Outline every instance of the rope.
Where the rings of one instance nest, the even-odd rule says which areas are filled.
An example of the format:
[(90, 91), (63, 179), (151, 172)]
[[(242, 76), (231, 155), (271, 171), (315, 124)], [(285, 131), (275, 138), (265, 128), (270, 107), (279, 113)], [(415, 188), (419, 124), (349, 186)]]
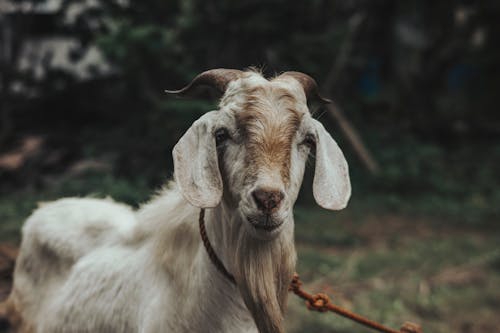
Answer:
[(234, 284), (236, 284), (235, 278), (232, 274), (228, 272), (224, 265), (218, 257), (215, 252), (207, 236), (206, 231), (204, 220), (204, 209), (201, 209), (199, 216), (199, 226), (201, 238), (204, 244), (206, 250), (212, 262), (216, 267), (228, 280)]
[[(308, 309), (320, 312), (326, 312), (328, 311), (336, 313), (355, 322), (383, 333), (422, 333), (421, 327), (415, 323), (405, 322), (399, 331), (389, 328), (336, 305), (330, 302), (329, 296), (323, 293), (311, 294), (308, 293), (301, 288), (302, 284), (298, 274), (295, 273), (289, 287), (289, 291), (291, 291), (299, 297), (305, 300)], [(200, 209), (199, 224), (201, 238), (208, 254), (212, 262), (216, 267), (231, 283), (236, 284), (234, 276), (228, 272), (224, 265), (220, 260), (213, 249), (207, 236), (204, 221), (204, 209)]]
[(321, 312), (331, 311), (358, 323), (365, 326), (384, 333), (422, 333), (420, 326), (409, 322), (404, 323), (404, 324), (399, 331), (386, 327), (374, 321), (368, 319), (350, 311), (331, 303), (329, 297), (325, 293), (310, 294), (301, 289), (302, 283), (297, 273), (295, 273), (288, 290), (291, 291), (299, 297), (305, 300), (307, 308), (310, 310)]

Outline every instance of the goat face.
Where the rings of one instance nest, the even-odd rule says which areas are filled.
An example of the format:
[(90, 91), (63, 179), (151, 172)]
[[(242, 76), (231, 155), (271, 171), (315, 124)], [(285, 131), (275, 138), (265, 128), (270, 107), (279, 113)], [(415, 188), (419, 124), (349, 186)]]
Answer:
[[(204, 208), (217, 206), (222, 200), (241, 214), (244, 227), (252, 236), (263, 239), (269, 239), (278, 235), (292, 215), (292, 209), (301, 185), (306, 160), (312, 149), (316, 153), (316, 166), (313, 187), (314, 196), (319, 205), (328, 209), (342, 209), (350, 197), (350, 186), (347, 164), (341, 150), (319, 122), (312, 118), (307, 107), (307, 98), (316, 93), (314, 80), (304, 74), (289, 71), (269, 81), (257, 73), (226, 70), (214, 70), (200, 74), (187, 88), (174, 93), (184, 94), (198, 84), (197, 80), (204, 84), (211, 83), (223, 94), (218, 111), (209, 112), (196, 121), (174, 148), (175, 176), (181, 190), (187, 200), (193, 205)], [(213, 76), (207, 80), (207, 73)]]

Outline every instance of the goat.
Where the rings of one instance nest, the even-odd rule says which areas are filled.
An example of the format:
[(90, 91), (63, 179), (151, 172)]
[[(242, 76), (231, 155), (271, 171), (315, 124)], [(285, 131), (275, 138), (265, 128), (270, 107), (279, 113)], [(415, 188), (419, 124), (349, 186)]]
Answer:
[[(210, 86), (222, 95), (218, 110), (209, 112), (194, 122), (173, 149), (174, 179), (150, 201), (135, 211), (110, 199), (68, 198), (42, 205), (28, 218), (22, 230), (23, 238), (14, 276), (14, 286), (6, 304), (19, 332), (283, 332), (283, 317), (286, 306), (287, 289), (295, 269), (293, 208), (302, 182), (306, 160), (311, 151), (315, 150), (314, 198), (325, 209), (337, 210), (345, 207), (351, 192), (347, 163), (341, 150), (321, 124), (310, 115), (306, 102), (320, 98), (315, 81), (307, 75), (299, 72), (287, 72), (268, 80), (255, 71), (216, 69), (201, 73), (185, 88), (169, 93), (188, 97), (201, 86)], [(230, 283), (211, 262), (201, 241), (196, 222), (200, 208), (206, 209), (207, 234), (222, 263), (234, 276), (236, 284)]]

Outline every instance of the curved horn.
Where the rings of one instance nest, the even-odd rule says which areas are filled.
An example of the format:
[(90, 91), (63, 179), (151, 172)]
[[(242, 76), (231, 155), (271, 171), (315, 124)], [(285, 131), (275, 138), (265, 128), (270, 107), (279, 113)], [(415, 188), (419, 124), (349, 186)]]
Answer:
[(292, 71), (287, 71), (282, 74), (282, 76), (288, 76), (292, 77), (298, 81), (302, 86), (304, 90), (307, 100), (315, 101), (314, 100), (327, 104), (332, 102), (330, 99), (324, 98), (319, 94), (318, 86), (316, 82), (313, 78), (306, 74), (300, 72)]
[(228, 84), (232, 81), (237, 79), (242, 76), (243, 72), (239, 70), (229, 69), (214, 69), (203, 72), (195, 77), (187, 86), (179, 90), (165, 90), (166, 93), (175, 95), (180, 96), (188, 96), (192, 95), (194, 91), (198, 88), (203, 86), (207, 86), (213, 88), (222, 95), (224, 94)]

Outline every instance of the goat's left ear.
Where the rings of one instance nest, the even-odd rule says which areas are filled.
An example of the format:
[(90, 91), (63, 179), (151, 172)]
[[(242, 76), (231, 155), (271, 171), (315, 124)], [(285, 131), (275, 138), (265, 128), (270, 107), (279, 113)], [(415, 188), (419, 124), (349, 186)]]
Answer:
[(215, 139), (213, 135), (214, 119), (217, 115), (217, 111), (213, 111), (206, 114), (196, 121), (192, 125), (175, 146), (173, 150), (174, 170), (174, 175), (177, 183), (185, 199), (194, 206), (202, 208), (210, 208), (215, 207), (220, 203), (223, 190), (223, 186), (218, 164), (218, 160)]
[(316, 130), (316, 152), (315, 171), (313, 183), (313, 194), (316, 201), (321, 207), (332, 210), (339, 210), (345, 208), (350, 197), (351, 193), (351, 187), (347, 162), (340, 148), (330, 135), (325, 129), (321, 123), (313, 118), (314, 127)]

